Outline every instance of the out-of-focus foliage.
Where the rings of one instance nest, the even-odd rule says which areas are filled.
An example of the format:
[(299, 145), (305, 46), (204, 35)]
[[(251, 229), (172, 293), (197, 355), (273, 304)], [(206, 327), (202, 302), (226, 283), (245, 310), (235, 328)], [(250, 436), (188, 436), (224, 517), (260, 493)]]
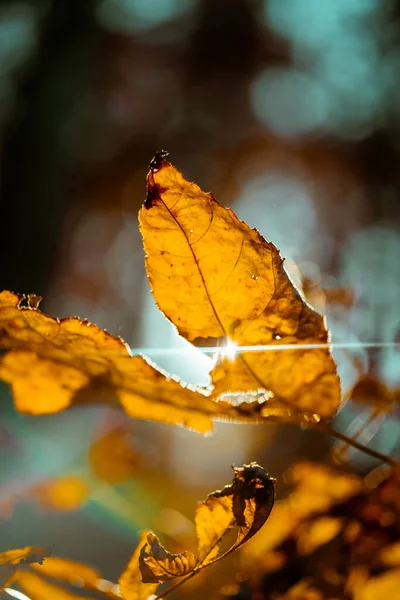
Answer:
[(1, 595), (5, 587), (11, 583), (15, 576), (16, 571), (19, 565), (24, 565), (37, 562), (41, 563), (49, 553), (46, 549), (38, 547), (27, 546), (27, 547), (20, 549), (16, 549), (5, 551), (0, 554), (0, 595)]
[[(78, 562), (57, 557), (51, 557), (42, 563), (34, 562), (27, 568), (20, 568), (15, 571), (12, 581), (32, 600), (86, 600), (88, 596), (72, 589), (95, 591), (102, 598), (121, 599), (118, 586), (102, 578), (97, 570), (87, 565)], [(64, 586), (68, 585), (70, 589)]]
[(311, 463), (299, 463), (292, 468), (288, 477), (293, 490), (287, 499), (281, 501), (260, 535), (242, 551), (241, 567), (248, 576), (248, 582), (252, 591), (250, 597), (275, 598), (321, 598), (349, 597), (355, 600), (365, 600), (371, 598), (395, 598), (394, 582), (399, 572), (398, 544), (400, 516), (399, 491), (400, 479), (398, 469), (387, 472), (384, 480), (372, 473), (364, 480), (360, 476)]

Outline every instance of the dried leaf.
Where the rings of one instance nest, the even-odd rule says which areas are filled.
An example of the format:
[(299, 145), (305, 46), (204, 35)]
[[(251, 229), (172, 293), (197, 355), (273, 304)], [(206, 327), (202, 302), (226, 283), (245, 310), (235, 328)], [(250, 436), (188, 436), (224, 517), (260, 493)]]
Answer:
[(146, 202), (139, 215), (146, 257), (146, 267), (155, 300), (162, 311), (176, 326), (180, 334), (191, 342), (212, 343), (229, 340), (236, 345), (267, 345), (268, 349), (246, 353), (237, 352), (235, 360), (222, 355), (211, 374), (215, 389), (212, 397), (219, 399), (226, 394), (243, 394), (266, 392), (271, 396), (265, 406), (265, 414), (282, 414), (282, 410), (297, 414), (310, 413), (328, 419), (334, 416), (340, 405), (340, 386), (335, 364), (328, 348), (299, 348), (299, 345), (318, 345), (328, 343), (328, 334), (323, 318), (307, 305), (293, 285), (283, 267), (283, 262), (275, 246), (238, 219), (231, 210), (223, 207), (209, 194), (202, 191), (196, 184), (188, 182), (165, 158), (165, 153), (160, 153), (153, 159), (148, 176), (148, 192)]
[(193, 553), (186, 551), (179, 554), (171, 554), (161, 545), (158, 539), (151, 531), (147, 536), (147, 543), (141, 548), (139, 560), (140, 569), (143, 583), (158, 583), (164, 581), (168, 581), (191, 573), (196, 567), (198, 563), (198, 559)]
[(210, 494), (208, 497), (221, 498), (228, 496), (232, 496), (232, 510), (234, 518), (234, 523), (239, 529), (237, 538), (235, 542), (232, 546), (223, 556), (237, 549), (250, 539), (260, 529), (267, 519), (273, 507), (275, 496), (275, 479), (269, 476), (261, 466), (254, 462), (242, 467), (233, 467), (234, 472), (234, 476), (232, 484)]
[[(165, 581), (200, 571), (204, 567), (224, 557), (241, 546), (259, 530), (271, 512), (274, 501), (274, 488), (275, 480), (268, 475), (256, 462), (239, 468), (234, 466), (234, 476), (232, 484), (225, 486), (222, 490), (218, 490), (208, 495), (204, 502), (198, 505), (196, 513), (196, 528), (198, 536), (198, 550), (199, 558), (190, 552), (184, 552), (180, 554), (170, 554), (159, 542), (154, 534), (148, 533), (147, 542), (141, 550), (139, 559), (140, 569), (145, 583)], [(230, 530), (234, 524), (239, 529), (236, 541), (226, 552), (218, 556), (220, 543), (225, 534)]]
[(17, 410), (34, 415), (58, 412), (72, 405), (99, 401), (119, 405), (132, 417), (183, 425), (204, 434), (212, 430), (212, 418), (240, 418), (240, 411), (227, 404), (214, 402), (205, 396), (203, 390), (196, 390), (186, 387), (149, 364), (144, 358), (130, 355), (129, 348), (120, 338), (115, 338), (91, 323), (74, 318), (58, 320), (42, 313), (36, 306), (22, 306), (23, 297), (4, 290), (0, 295), (0, 348), (9, 349), (0, 361), (0, 378), (10, 383)]
[(209, 495), (206, 500), (198, 504), (195, 516), (196, 530), (198, 541), (198, 553), (199, 561), (203, 564), (210, 562), (218, 556), (220, 548), (220, 542), (223, 537), (229, 530), (234, 523), (234, 517), (232, 509), (232, 497), (228, 496), (222, 497), (217, 497)]
[(3, 588), (10, 584), (10, 581), (14, 579), (19, 565), (24, 565), (37, 562), (42, 563), (44, 559), (49, 555), (49, 550), (41, 547), (28, 546), (24, 548), (8, 550), (0, 553), (0, 595), (3, 589)]
[(120, 598), (116, 584), (102, 578), (100, 572), (96, 569), (83, 563), (58, 557), (49, 557), (41, 564), (36, 563), (31, 565), (32, 569), (43, 577), (47, 577), (65, 582), (73, 586), (92, 590), (100, 592), (110, 598)]
[(119, 578), (119, 584), (122, 597), (126, 600), (145, 600), (155, 593), (158, 587), (158, 582), (145, 585), (142, 581), (142, 575), (139, 568), (139, 557), (143, 544), (147, 542), (148, 531), (143, 531), (140, 535), (140, 539), (135, 551), (132, 556), (127, 566)]

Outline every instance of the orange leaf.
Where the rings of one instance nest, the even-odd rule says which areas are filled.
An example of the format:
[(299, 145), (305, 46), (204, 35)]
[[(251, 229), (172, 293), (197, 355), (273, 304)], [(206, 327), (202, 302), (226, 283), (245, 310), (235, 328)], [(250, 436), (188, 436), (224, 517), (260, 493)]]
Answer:
[[(204, 502), (199, 505), (196, 512), (196, 529), (198, 537), (198, 553), (200, 558), (188, 551), (178, 554), (171, 554), (161, 545), (157, 537), (151, 532), (147, 534), (147, 543), (140, 549), (139, 566), (142, 575), (142, 581), (146, 583), (153, 583), (171, 580), (185, 575), (197, 573), (205, 567), (223, 558), (243, 545), (260, 529), (267, 519), (273, 507), (275, 495), (274, 488), (275, 480), (268, 475), (256, 462), (239, 468), (234, 467), (234, 476), (232, 484), (209, 494)], [(235, 543), (225, 552), (218, 557), (221, 540), (233, 525), (238, 527), (238, 533)]]
[[(271, 396), (265, 406), (265, 414), (310, 413), (328, 419), (334, 416), (340, 405), (340, 385), (335, 364), (328, 347), (317, 347), (328, 342), (328, 333), (323, 318), (304, 301), (288, 277), (278, 250), (255, 230), (239, 220), (231, 210), (220, 205), (211, 194), (203, 192), (196, 184), (188, 182), (165, 158), (165, 153), (159, 153), (150, 164), (147, 198), (139, 216), (146, 257), (146, 269), (155, 300), (162, 311), (176, 326), (180, 334), (191, 342), (212, 343), (230, 340), (231, 345), (269, 346), (265, 349), (246, 353), (238, 351), (234, 360), (222, 355), (211, 374), (215, 389), (212, 397), (219, 399), (226, 394), (267, 393)], [(317, 348), (299, 347), (312, 344)]]
[(24, 548), (8, 550), (0, 553), (0, 596), (4, 587), (8, 585), (15, 577), (16, 571), (19, 565), (23, 565), (37, 562), (42, 563), (44, 559), (49, 553), (47, 549), (40, 547), (28, 546)]
[(99, 401), (122, 406), (128, 415), (137, 418), (183, 425), (202, 433), (212, 431), (212, 418), (240, 418), (240, 412), (228, 404), (216, 403), (205, 396), (203, 390), (186, 387), (176, 379), (170, 378), (139, 356), (131, 356), (128, 347), (121, 338), (116, 338), (92, 324), (77, 318), (57, 319), (43, 314), (37, 307), (37, 302), (32, 306), (21, 306), (23, 297), (5, 290), (0, 295), (0, 348), (9, 349), (0, 362), (0, 378), (10, 383), (17, 411), (36, 415), (58, 412), (72, 405)]
[(216, 497), (211, 494), (206, 500), (198, 504), (195, 516), (196, 527), (196, 531), (198, 539), (198, 556), (203, 565), (213, 560), (218, 556), (220, 548), (220, 542), (222, 538), (234, 524), (234, 517), (232, 509), (232, 497), (228, 496), (222, 497)]
[(157, 583), (181, 577), (194, 571), (198, 563), (198, 559), (193, 553), (186, 551), (179, 554), (171, 554), (161, 545), (158, 539), (152, 532), (147, 533), (147, 543), (140, 549), (139, 564), (143, 583)]

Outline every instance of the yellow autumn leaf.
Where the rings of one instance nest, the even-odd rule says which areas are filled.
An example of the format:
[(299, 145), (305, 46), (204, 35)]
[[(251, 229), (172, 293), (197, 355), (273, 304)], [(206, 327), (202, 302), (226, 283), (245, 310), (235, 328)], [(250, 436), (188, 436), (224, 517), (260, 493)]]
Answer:
[(87, 600), (87, 596), (83, 596), (65, 589), (56, 584), (45, 579), (32, 571), (19, 569), (21, 570), (18, 570), (14, 581), (31, 600)]
[(147, 542), (141, 549), (139, 559), (140, 569), (143, 583), (156, 583), (173, 579), (189, 574), (195, 569), (199, 561), (193, 553), (187, 551), (177, 554), (171, 554), (161, 545), (158, 539), (152, 532), (147, 534)]
[(204, 434), (212, 430), (212, 418), (240, 419), (241, 411), (225, 403), (216, 403), (205, 396), (203, 390), (186, 387), (175, 378), (170, 378), (139, 356), (131, 356), (128, 347), (121, 338), (116, 338), (91, 323), (75, 318), (57, 319), (44, 314), (37, 308), (37, 302), (22, 306), (23, 297), (5, 290), (0, 295), (0, 348), (9, 350), (0, 360), (0, 378), (11, 385), (16, 407), (21, 412), (37, 415), (57, 412), (75, 404), (101, 402), (122, 406), (128, 415), (136, 418), (183, 425)]
[[(240, 467), (233, 467), (234, 473), (233, 483), (209, 494), (204, 502), (198, 505), (196, 513), (196, 529), (198, 536), (198, 548), (199, 558), (189, 551), (178, 554), (170, 554), (159, 542), (156, 536), (152, 533), (147, 534), (147, 542), (140, 551), (139, 564), (144, 583), (165, 581), (200, 571), (205, 567), (223, 558), (240, 547), (254, 535), (263, 525), (271, 512), (274, 502), (275, 493), (274, 488), (275, 480), (269, 476), (261, 466), (254, 462)], [(221, 555), (218, 555), (220, 542), (232, 526), (236, 526), (238, 530), (237, 538), (230, 548)]]
[(198, 539), (198, 556), (199, 560), (202, 564), (206, 564), (214, 559), (219, 553), (221, 540), (234, 523), (234, 517), (232, 509), (232, 496), (216, 497), (210, 495), (202, 502), (198, 504), (195, 516), (196, 531)]
[(83, 563), (73, 560), (56, 557), (49, 557), (41, 564), (33, 564), (32, 567), (37, 573), (43, 576), (68, 582), (72, 585), (91, 589), (98, 590), (99, 583), (102, 579), (100, 572), (96, 569)]
[(147, 600), (151, 595), (155, 593), (158, 587), (158, 582), (145, 584), (142, 581), (142, 575), (139, 566), (139, 557), (142, 549), (147, 542), (147, 537), (151, 532), (142, 530), (138, 544), (130, 559), (128, 564), (119, 579), (119, 585), (122, 597), (125, 600)]
[(237, 539), (232, 546), (223, 556), (224, 556), (237, 549), (254, 536), (257, 531), (262, 527), (268, 518), (274, 505), (275, 495), (275, 486), (276, 480), (268, 475), (262, 467), (256, 463), (253, 462), (242, 467), (233, 467), (234, 473), (234, 477), (231, 485), (226, 486), (221, 490), (216, 491), (208, 495), (217, 498), (232, 496), (232, 510), (234, 517), (234, 522), (238, 529)]
[(288, 277), (278, 250), (255, 230), (239, 220), (232, 211), (220, 205), (211, 194), (203, 192), (196, 184), (188, 182), (176, 168), (165, 160), (165, 153), (159, 153), (149, 166), (147, 199), (139, 215), (140, 225), (146, 257), (146, 268), (153, 295), (159, 307), (176, 326), (180, 334), (191, 342), (208, 344), (229, 341), (232, 352), (235, 346), (268, 346), (251, 352), (237, 351), (235, 357), (221, 356), (211, 373), (214, 388), (213, 397), (218, 400), (225, 395), (265, 392), (269, 397), (264, 407), (264, 415), (299, 414), (316, 414), (325, 419), (331, 419), (339, 409), (341, 393), (336, 367), (327, 344), (329, 340), (324, 319), (305, 302)]
[(49, 550), (41, 547), (27, 546), (25, 548), (8, 550), (0, 553), (0, 595), (4, 587), (8, 585), (11, 579), (14, 579), (16, 571), (19, 565), (24, 565), (32, 563), (42, 563), (45, 558), (49, 555)]

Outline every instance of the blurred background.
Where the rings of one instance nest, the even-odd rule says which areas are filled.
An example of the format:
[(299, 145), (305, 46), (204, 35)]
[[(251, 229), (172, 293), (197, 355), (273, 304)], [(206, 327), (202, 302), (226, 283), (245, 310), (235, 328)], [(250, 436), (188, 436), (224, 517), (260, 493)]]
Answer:
[[(158, 149), (165, 148), (175, 166), (278, 246), (294, 279), (302, 281), (308, 300), (327, 316), (334, 343), (352, 345), (335, 350), (346, 394), (363, 373), (393, 393), (400, 384), (400, 238), (400, 9), (397, 0), (91, 0), (79, 3), (62, 0), (2, 1), (0, 5), (0, 158), (1, 288), (43, 295), (41, 310), (60, 317), (78, 315), (124, 338), (136, 352), (142, 351), (185, 381), (206, 383), (210, 360), (184, 342), (154, 305), (145, 276), (137, 213), (144, 199), (147, 164)], [(277, 478), (297, 458), (327, 455), (332, 441), (289, 427), (217, 426), (215, 435), (207, 439), (179, 428), (132, 421), (108, 408), (89, 408), (35, 419), (15, 414), (9, 390), (3, 385), (0, 412), (0, 550), (28, 545), (53, 545), (55, 554), (89, 562), (115, 581), (136, 545), (137, 531), (150, 526), (174, 547), (190, 539), (196, 500), (231, 480), (230, 464), (257, 460)], [(398, 415), (377, 411), (372, 398), (370, 403), (349, 403), (334, 424), (350, 436), (362, 428), (360, 440), (382, 451), (395, 453), (399, 447)], [(105, 439), (106, 456), (117, 448), (110, 471), (123, 461), (128, 475), (118, 478), (96, 471), (89, 447)], [(350, 451), (351, 466), (365, 472), (374, 462)], [(45, 487), (55, 478), (63, 478), (62, 494)], [(185, 352), (177, 356), (161, 350), (175, 348)]]

